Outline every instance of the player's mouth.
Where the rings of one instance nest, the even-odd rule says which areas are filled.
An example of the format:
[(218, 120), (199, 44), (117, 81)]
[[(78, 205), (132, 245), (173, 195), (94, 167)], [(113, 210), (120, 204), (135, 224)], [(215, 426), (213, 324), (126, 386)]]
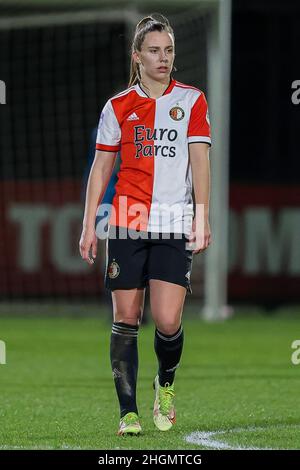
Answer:
[(168, 71), (168, 67), (162, 67), (164, 66), (160, 67), (157, 69), (161, 72), (167, 72)]

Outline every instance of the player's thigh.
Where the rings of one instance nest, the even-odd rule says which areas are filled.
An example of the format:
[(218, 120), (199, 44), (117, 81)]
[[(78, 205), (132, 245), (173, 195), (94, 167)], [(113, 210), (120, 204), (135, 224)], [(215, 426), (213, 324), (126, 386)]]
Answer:
[(112, 292), (113, 315), (115, 322), (121, 322), (126, 323), (132, 325), (138, 325), (140, 322), (143, 314), (145, 295), (145, 288), (135, 288), (133, 289), (117, 289)]
[(155, 324), (158, 330), (168, 335), (174, 334), (178, 329), (180, 327), (182, 314), (186, 293), (186, 288), (178, 284), (173, 283), (156, 279), (150, 279), (149, 282), (150, 302), (152, 317)]
[[(191, 278), (192, 262), (193, 256), (192, 251), (186, 248), (186, 237), (182, 234), (180, 238), (175, 238), (175, 234), (167, 234), (168, 238), (161, 238), (157, 240), (152, 240), (150, 246), (149, 254), (147, 264), (147, 271), (148, 279), (156, 279), (162, 281), (166, 281), (170, 283), (177, 284), (184, 287), (191, 293), (190, 276)], [(176, 237), (180, 235), (176, 233)]]
[(169, 238), (162, 238), (158, 240), (152, 240), (147, 265), (148, 275), (148, 279), (154, 279), (176, 284), (185, 287), (191, 294), (191, 286), (190, 281), (192, 266), (192, 261), (193, 255), (191, 250), (187, 249), (187, 242), (186, 236), (182, 234), (180, 238), (174, 238), (175, 234), (168, 234)]
[(172, 334), (177, 331), (180, 325), (184, 302), (187, 290), (191, 293), (190, 280), (190, 275), (192, 267), (192, 255), (191, 251), (186, 249), (186, 237), (174, 238), (170, 237), (167, 239), (162, 239), (152, 242), (148, 262), (148, 273), (150, 289), (150, 300), (153, 319), (158, 329), (166, 334)]

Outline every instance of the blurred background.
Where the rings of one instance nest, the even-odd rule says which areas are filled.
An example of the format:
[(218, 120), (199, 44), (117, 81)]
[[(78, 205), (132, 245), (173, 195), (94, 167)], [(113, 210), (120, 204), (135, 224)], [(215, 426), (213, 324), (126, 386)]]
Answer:
[[(108, 97), (128, 87), (131, 38), (136, 22), (150, 12), (160, 12), (168, 17), (174, 29), (176, 41), (176, 80), (199, 87), (209, 96), (207, 73), (208, 36), (212, 17), (210, 2), (141, 2), (72, 1), (22, 0), (1, 0), (0, 5), (0, 78), (6, 85), (6, 104), (0, 104), (0, 141), (1, 163), (0, 190), (0, 300), (5, 311), (22, 312), (27, 306), (66, 303), (74, 313), (79, 306), (111, 301), (103, 288), (105, 251), (103, 241), (99, 242), (97, 262), (92, 268), (82, 261), (78, 249), (84, 206), (85, 185), (94, 155), (95, 132), (101, 110)], [(229, 306), (253, 305), (269, 311), (288, 304), (297, 306), (300, 302), (300, 167), (299, 150), (300, 106), (297, 101), (295, 81), (300, 80), (299, 57), (300, 30), (299, 25), (300, 3), (295, 1), (232, 0), (229, 184), (229, 229), (227, 290)], [(202, 304), (204, 295), (204, 263), (206, 254), (194, 257), (192, 281), (193, 297), (187, 297), (187, 303)]]

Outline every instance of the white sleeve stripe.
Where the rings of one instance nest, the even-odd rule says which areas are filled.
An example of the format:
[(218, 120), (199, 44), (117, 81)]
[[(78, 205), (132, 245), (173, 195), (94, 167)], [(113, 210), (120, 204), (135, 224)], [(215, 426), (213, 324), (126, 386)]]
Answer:
[(199, 141), (204, 142), (211, 143), (211, 138), (207, 136), (188, 136), (188, 141), (189, 143), (196, 142), (201, 142)]

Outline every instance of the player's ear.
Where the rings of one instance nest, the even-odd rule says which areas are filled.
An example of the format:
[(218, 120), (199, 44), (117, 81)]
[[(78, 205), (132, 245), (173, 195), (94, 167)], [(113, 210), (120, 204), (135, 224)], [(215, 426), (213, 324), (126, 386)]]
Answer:
[(135, 50), (132, 54), (133, 59), (136, 63), (140, 63), (140, 60), (138, 55), (136, 51)]

